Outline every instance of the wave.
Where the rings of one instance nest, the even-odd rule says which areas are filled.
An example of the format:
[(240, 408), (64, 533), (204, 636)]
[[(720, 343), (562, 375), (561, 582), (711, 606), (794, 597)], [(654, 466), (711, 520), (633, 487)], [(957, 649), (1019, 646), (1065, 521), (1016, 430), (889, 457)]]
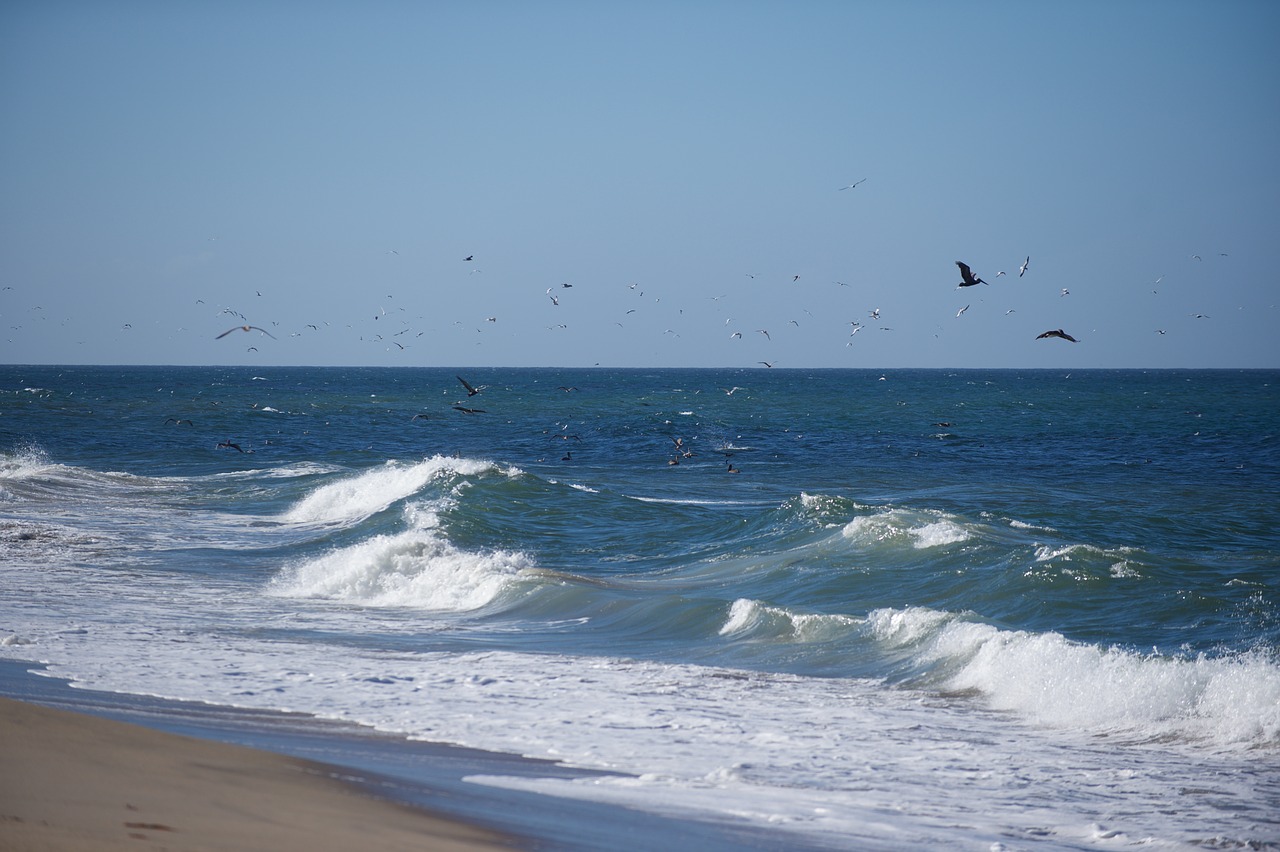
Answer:
[(870, 635), (889, 649), (908, 650), (923, 680), (950, 692), (977, 692), (995, 709), (1015, 712), (1045, 726), (1076, 729), (1139, 741), (1195, 741), (1223, 747), (1280, 747), (1280, 669), (1273, 655), (1259, 650), (1220, 657), (1176, 657), (1071, 641), (1057, 633), (1008, 630), (929, 608), (877, 609), (866, 617)]
[(891, 508), (869, 515), (856, 517), (845, 525), (842, 532), (845, 537), (860, 544), (871, 545), (899, 541), (910, 541), (915, 549), (926, 549), (965, 542), (972, 538), (975, 530), (974, 526), (939, 512), (898, 508)]
[(455, 476), (475, 476), (502, 470), (510, 477), (521, 473), (517, 468), (502, 469), (493, 462), (437, 456), (412, 464), (390, 461), (380, 467), (321, 486), (310, 493), (283, 514), (285, 522), (304, 524), (339, 524), (357, 521), (375, 514), (416, 493), (432, 482)]
[(411, 505), (404, 510), (408, 529), (400, 533), (377, 535), (350, 546), (340, 547), (318, 557), (287, 567), (269, 584), (268, 593), (281, 597), (324, 599), (365, 606), (418, 608), (437, 611), (468, 612), (487, 606), (516, 584), (521, 576), (537, 567), (524, 553), (499, 550), (486, 553), (465, 551), (448, 542), (439, 528), (438, 506)]

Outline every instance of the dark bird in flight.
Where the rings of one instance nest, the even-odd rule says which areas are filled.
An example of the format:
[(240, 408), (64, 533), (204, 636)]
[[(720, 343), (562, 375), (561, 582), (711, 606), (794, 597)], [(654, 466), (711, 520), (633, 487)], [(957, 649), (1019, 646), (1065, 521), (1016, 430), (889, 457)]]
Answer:
[(221, 339), (235, 331), (239, 330), (247, 332), (253, 330), (257, 330), (275, 340), (274, 336), (264, 329), (251, 325), (243, 325), (231, 328), (216, 337), (215, 339)]
[(958, 286), (962, 287), (973, 286), (980, 283), (987, 284), (984, 280), (973, 275), (972, 271), (968, 265), (960, 261), (955, 262), (959, 268), (962, 276), (962, 281)]
[(480, 393), (480, 390), (474, 387), (461, 377), (457, 376), (458, 381), (462, 384), (467, 391), (469, 397), (474, 396)]
[(1023, 263), (1019, 266), (1019, 277), (1022, 278), (1029, 265), (1029, 256), (1027, 256)]
[(1062, 329), (1057, 329), (1055, 330), (1050, 330), (1038, 335), (1036, 339), (1059, 338), (1075, 343), (1079, 341)]
[(474, 257), (473, 255), (468, 255), (465, 259), (464, 257), (464, 262), (468, 262), (473, 261)]
[(217, 449), (233, 449), (242, 453), (246, 452), (239, 445), (229, 440), (217, 443)]
[(461, 405), (454, 405), (453, 408), (465, 414), (475, 414), (486, 413), (485, 410), (468, 408)]
[(864, 178), (852, 184), (844, 186), (839, 188), (840, 191), (846, 190), (854, 188), (867, 180)]

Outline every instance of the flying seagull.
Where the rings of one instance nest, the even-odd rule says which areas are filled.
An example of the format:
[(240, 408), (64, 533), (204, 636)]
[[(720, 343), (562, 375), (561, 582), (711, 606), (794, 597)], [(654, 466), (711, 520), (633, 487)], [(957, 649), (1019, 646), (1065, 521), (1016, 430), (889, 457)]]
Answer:
[(957, 311), (956, 317), (959, 317), (968, 310), (970, 306), (967, 305)]
[(243, 325), (231, 328), (216, 337), (215, 339), (221, 339), (235, 331), (239, 330), (247, 332), (253, 330), (257, 330), (275, 340), (276, 338), (263, 328), (251, 325)]
[(1019, 266), (1019, 277), (1022, 278), (1029, 265), (1029, 256), (1027, 256), (1023, 263)]
[(458, 381), (462, 384), (467, 391), (469, 397), (474, 396), (480, 393), (480, 390), (474, 387), (461, 377), (457, 376)]
[(985, 284), (989, 283), (979, 278), (974, 276), (969, 266), (961, 261), (956, 261), (955, 264), (959, 267), (962, 277), (962, 281), (958, 286), (962, 287), (973, 286), (980, 283)]
[(1055, 330), (1050, 330), (1038, 335), (1036, 339), (1059, 338), (1075, 343), (1079, 341), (1062, 329), (1057, 329)]
[(854, 188), (867, 180), (864, 178), (852, 184), (844, 186), (839, 188), (840, 191), (846, 190)]

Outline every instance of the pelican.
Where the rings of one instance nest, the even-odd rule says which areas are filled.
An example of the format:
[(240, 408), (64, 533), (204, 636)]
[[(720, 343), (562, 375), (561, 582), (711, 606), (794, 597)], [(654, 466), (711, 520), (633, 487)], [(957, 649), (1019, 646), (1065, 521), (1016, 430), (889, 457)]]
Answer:
[(1059, 338), (1075, 343), (1079, 341), (1075, 338), (1061, 329), (1050, 330), (1038, 335), (1036, 339)]
[(461, 405), (454, 405), (453, 408), (465, 414), (474, 414), (485, 413), (485, 410), (468, 408)]
[(480, 393), (480, 389), (475, 388), (460, 376), (455, 376), (467, 391), (469, 397), (474, 396)]
[(955, 261), (956, 265), (959, 267), (962, 277), (962, 281), (958, 286), (962, 287), (973, 286), (980, 283), (985, 284), (989, 283), (979, 278), (974, 276), (969, 266), (961, 261)]
[(243, 325), (231, 328), (216, 337), (215, 339), (221, 339), (235, 331), (239, 330), (247, 332), (253, 330), (257, 330), (275, 340), (274, 336), (264, 329), (253, 325)]

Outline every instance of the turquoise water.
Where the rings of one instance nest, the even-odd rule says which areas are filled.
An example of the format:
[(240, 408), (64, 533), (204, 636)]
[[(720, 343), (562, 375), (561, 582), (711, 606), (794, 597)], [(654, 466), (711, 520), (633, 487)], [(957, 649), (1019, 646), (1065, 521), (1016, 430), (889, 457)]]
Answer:
[(1126, 839), (1177, 848), (1216, 843), (1280, 843), (1280, 609), (1280, 371), (906, 371), (0, 367), (0, 652), (92, 688), (343, 718), (411, 736), (537, 756), (619, 773), (617, 783), (482, 779), (704, 820), (758, 820), (815, 847), (956, 842), (1077, 848)]

